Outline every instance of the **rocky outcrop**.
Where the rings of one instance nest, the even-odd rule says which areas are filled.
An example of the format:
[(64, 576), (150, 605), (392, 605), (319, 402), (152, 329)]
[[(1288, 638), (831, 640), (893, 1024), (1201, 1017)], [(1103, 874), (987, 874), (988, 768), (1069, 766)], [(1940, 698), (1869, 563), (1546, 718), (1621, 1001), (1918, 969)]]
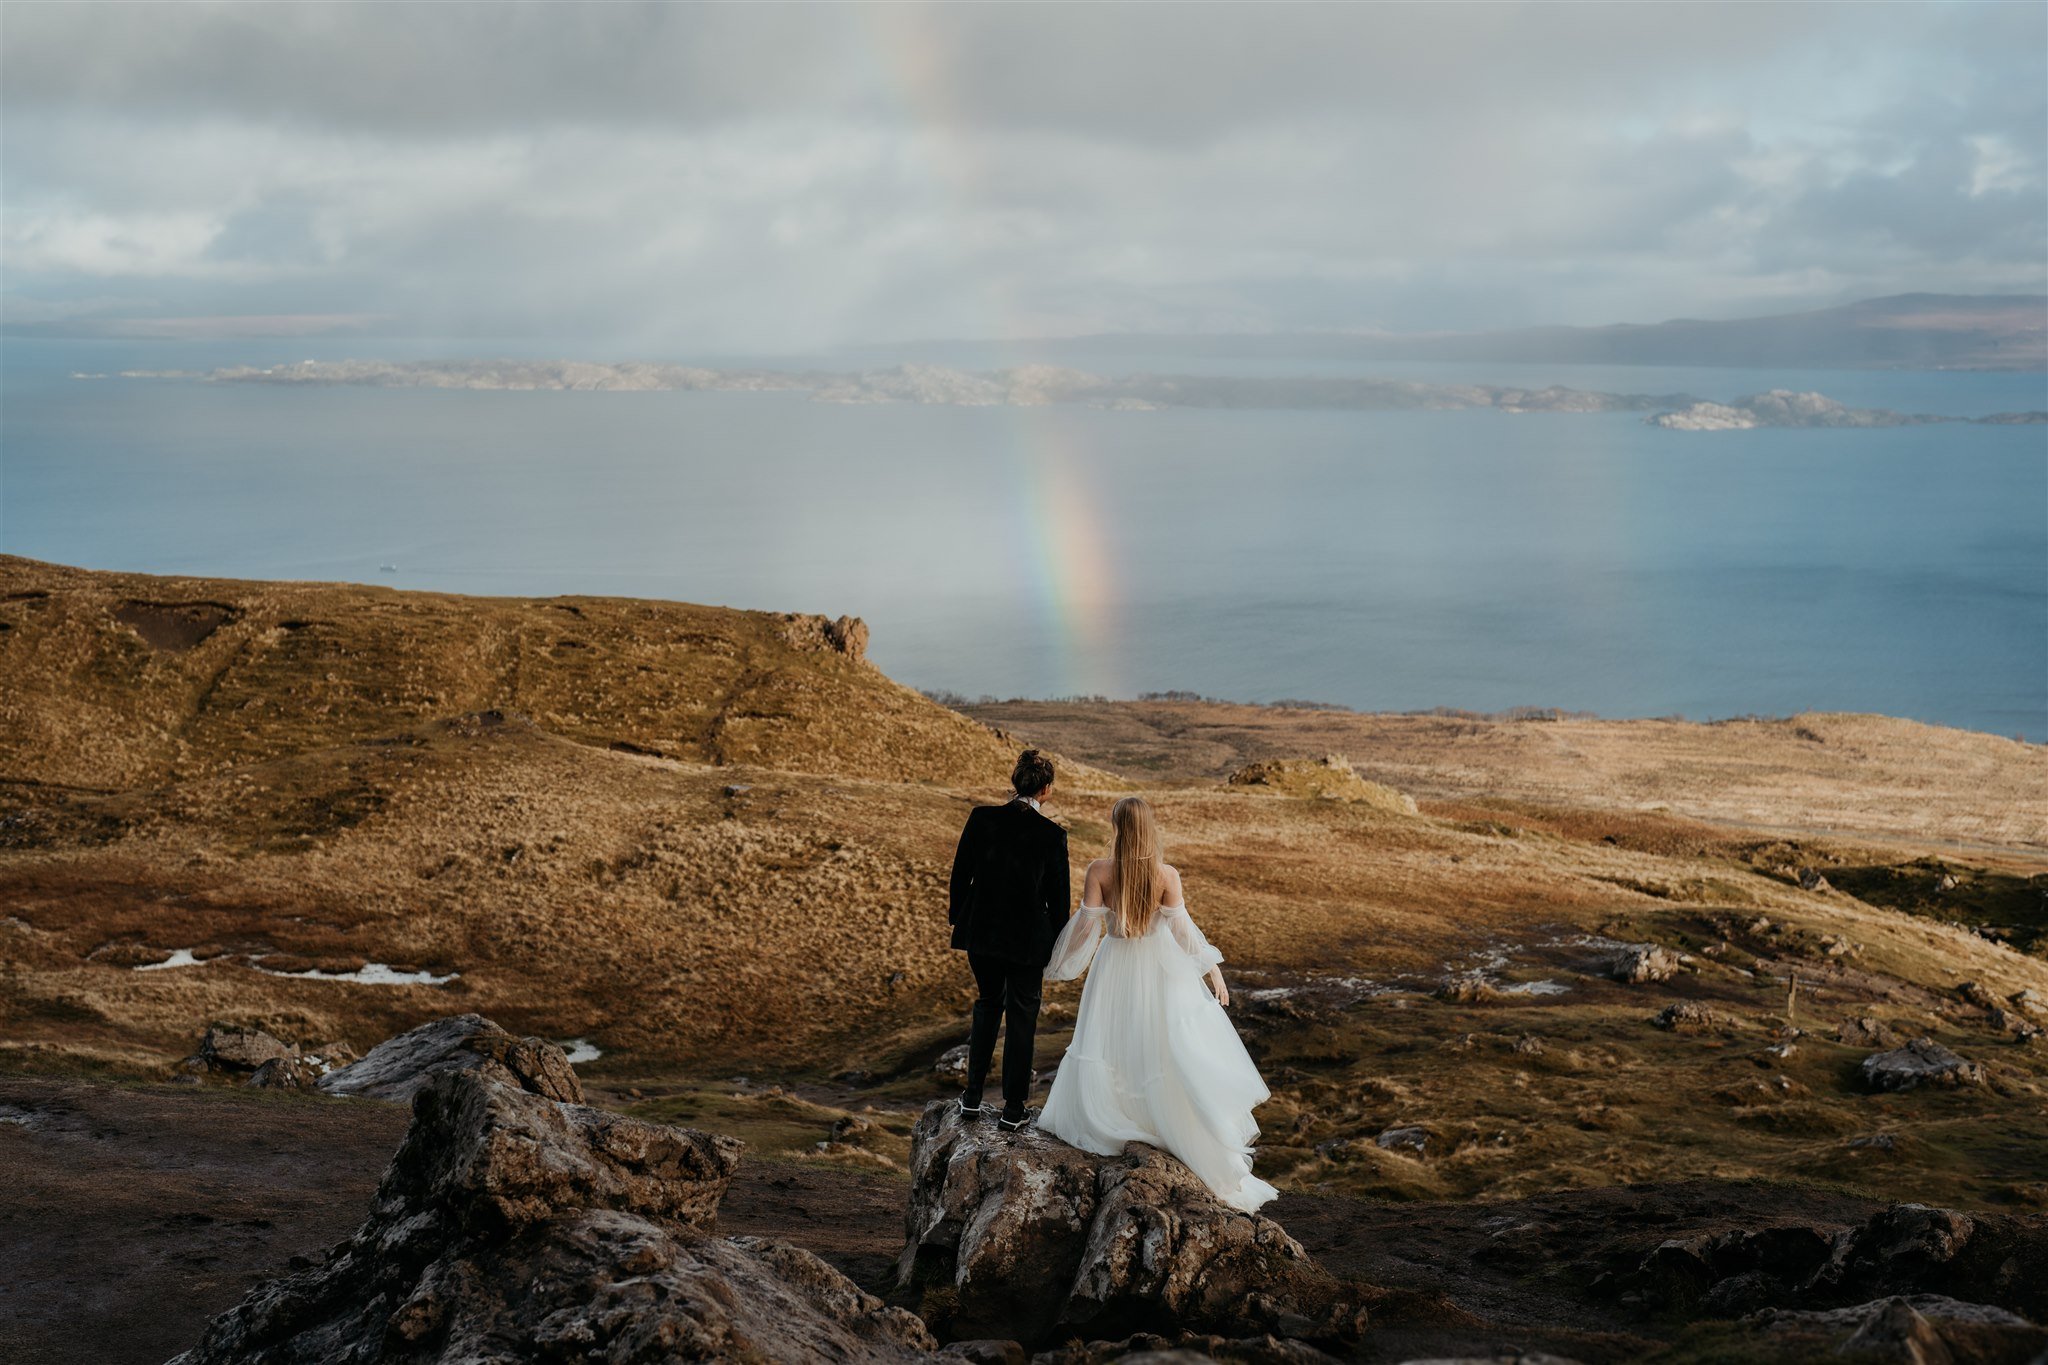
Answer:
[(1188, 1169), (1163, 1152), (1137, 1143), (1115, 1158), (1090, 1155), (1034, 1131), (1006, 1135), (991, 1123), (962, 1120), (956, 1104), (941, 1101), (928, 1106), (913, 1133), (912, 1182), (898, 1283), (923, 1289), (925, 1315), (944, 1336), (1011, 1338), (1033, 1346), (1068, 1337), (1110, 1339), (1137, 1332), (1265, 1335), (1316, 1340), (1356, 1337), (1365, 1318), (1349, 1288), (1322, 1269), (1275, 1221), (1224, 1206)]
[(245, 1081), (247, 1085), (264, 1088), (309, 1089), (334, 1069), (355, 1060), (355, 1052), (344, 1044), (334, 1043), (306, 1049), (280, 1039), (260, 1028), (216, 1023), (208, 1026), (195, 1053), (177, 1064), (178, 1079), (186, 1081), (203, 1078)]
[(1862, 1062), (1862, 1073), (1867, 1083), (1877, 1090), (1908, 1091), (1924, 1085), (1945, 1088), (1982, 1084), (1985, 1078), (1983, 1067), (1922, 1036), (1895, 1050), (1872, 1055)]
[(1866, 1304), (1885, 1296), (1937, 1294), (1991, 1306), (2036, 1322), (2048, 1321), (2048, 1279), (2038, 1268), (2048, 1264), (2048, 1215), (1970, 1214), (1915, 1204), (1895, 1204), (1857, 1226), (1782, 1225), (1670, 1240), (1655, 1248), (1625, 1282), (1656, 1306), (1696, 1309), (1721, 1318), (1773, 1308), (1807, 1310)]
[(863, 619), (844, 615), (835, 619), (817, 615), (790, 613), (783, 616), (785, 638), (792, 647), (800, 651), (834, 653), (844, 655), (856, 662), (864, 661), (869, 637), (869, 628)]
[(259, 1287), (213, 1323), (176, 1365), (376, 1363), (598, 1360), (624, 1365), (694, 1359), (889, 1362), (921, 1359), (937, 1345), (914, 1315), (884, 1306), (806, 1250), (753, 1237), (718, 1238), (709, 1230), (742, 1148), (737, 1141), (553, 1100), (505, 1083), (483, 1066), (434, 1073), (417, 1091), (410, 1126), (360, 1229), (317, 1264)]
[(1311, 799), (1334, 800), (1365, 805), (1388, 814), (1414, 816), (1419, 810), (1412, 796), (1360, 776), (1345, 756), (1333, 754), (1316, 759), (1276, 759), (1250, 763), (1234, 771), (1226, 781), (1231, 786)]
[(580, 1104), (584, 1098), (581, 1085), (561, 1048), (540, 1038), (516, 1037), (480, 1015), (467, 1014), (434, 1020), (376, 1045), (358, 1061), (322, 1076), (316, 1084), (324, 1093), (397, 1101), (408, 1100), (437, 1077), (461, 1071), (479, 1071), (499, 1082), (559, 1101)]
[(1839, 1356), (1876, 1361), (1897, 1361), (1915, 1365), (1964, 1365), (1968, 1362), (2039, 1359), (2035, 1352), (2048, 1341), (2048, 1332), (2005, 1310), (1931, 1294), (1895, 1296), (1840, 1308), (1804, 1311), (1767, 1309), (1744, 1320), (1762, 1354), (1774, 1359), (1818, 1359)]

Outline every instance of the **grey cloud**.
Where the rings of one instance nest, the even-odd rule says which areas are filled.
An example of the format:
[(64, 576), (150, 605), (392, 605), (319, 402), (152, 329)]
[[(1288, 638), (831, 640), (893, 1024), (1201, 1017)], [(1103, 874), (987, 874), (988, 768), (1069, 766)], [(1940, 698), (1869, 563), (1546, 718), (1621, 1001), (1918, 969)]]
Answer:
[(0, 51), (0, 203), (11, 318), (62, 315), (83, 300), (146, 297), (191, 313), (391, 313), (416, 333), (588, 336), (669, 354), (946, 334), (1286, 327), (1467, 327), (1725, 314), (1909, 289), (2041, 289), (2048, 280), (2043, 174), (2048, 12), (2037, 6), (1657, 5), (1362, 6), (14, 5)]

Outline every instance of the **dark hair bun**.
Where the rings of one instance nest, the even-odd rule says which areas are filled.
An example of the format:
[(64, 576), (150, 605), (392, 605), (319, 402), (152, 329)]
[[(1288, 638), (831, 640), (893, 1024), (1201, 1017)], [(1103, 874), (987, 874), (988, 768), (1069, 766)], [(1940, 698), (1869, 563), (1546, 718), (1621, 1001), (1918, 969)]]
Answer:
[(1053, 784), (1055, 773), (1051, 759), (1036, 749), (1026, 749), (1020, 755), (1011, 777), (1013, 788), (1021, 796), (1034, 796)]

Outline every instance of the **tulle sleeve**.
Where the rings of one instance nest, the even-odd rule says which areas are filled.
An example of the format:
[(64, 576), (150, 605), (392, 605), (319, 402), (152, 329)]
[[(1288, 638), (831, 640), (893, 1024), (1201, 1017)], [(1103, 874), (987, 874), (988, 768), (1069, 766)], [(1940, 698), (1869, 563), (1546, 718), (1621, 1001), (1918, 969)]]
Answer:
[(1101, 940), (1106, 921), (1107, 908), (1082, 905), (1066, 922), (1055, 941), (1050, 960), (1042, 972), (1045, 980), (1070, 980), (1076, 978), (1088, 967)]
[(1160, 912), (1166, 919), (1169, 931), (1177, 943), (1187, 954), (1198, 970), (1204, 972), (1224, 960), (1222, 953), (1209, 942), (1187, 912), (1186, 906), (1162, 906)]

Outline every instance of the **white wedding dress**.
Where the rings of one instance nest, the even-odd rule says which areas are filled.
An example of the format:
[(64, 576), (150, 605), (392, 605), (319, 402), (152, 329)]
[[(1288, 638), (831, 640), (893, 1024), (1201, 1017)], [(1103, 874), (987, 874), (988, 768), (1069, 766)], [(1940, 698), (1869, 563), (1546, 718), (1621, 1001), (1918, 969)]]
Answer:
[(1070, 980), (1089, 969), (1077, 1011), (1075, 1030), (1036, 1125), (1041, 1130), (1085, 1151), (1113, 1156), (1130, 1140), (1153, 1144), (1180, 1159), (1226, 1203), (1248, 1212), (1278, 1194), (1273, 1186), (1252, 1175), (1251, 1141), (1259, 1132), (1250, 1112), (1271, 1095), (1224, 1010), (1202, 978), (1222, 958), (1181, 906), (1161, 906), (1144, 936), (1118, 937), (1108, 908), (1083, 904), (1062, 929), (1044, 974), (1048, 980)]

